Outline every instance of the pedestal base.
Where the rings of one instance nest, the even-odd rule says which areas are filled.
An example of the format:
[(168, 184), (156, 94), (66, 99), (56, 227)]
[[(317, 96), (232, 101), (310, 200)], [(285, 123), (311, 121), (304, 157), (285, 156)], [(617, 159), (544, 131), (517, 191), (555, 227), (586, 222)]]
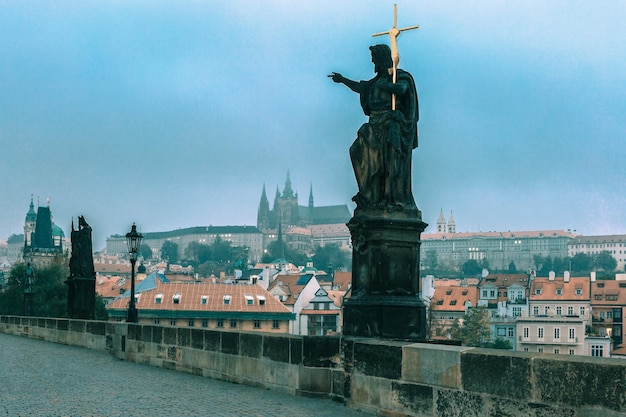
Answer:
[(68, 314), (70, 318), (92, 320), (95, 318), (95, 278), (75, 277), (71, 277), (65, 282), (68, 286)]
[(404, 340), (423, 341), (426, 337), (426, 313), (425, 306), (418, 297), (404, 297), (392, 296), (372, 297), (364, 296), (357, 299), (350, 298), (345, 302), (343, 313), (344, 317), (343, 334), (347, 335), (365, 337), (373, 337)]
[(425, 308), (419, 297), (420, 292), (419, 269), (421, 234), (428, 225), (421, 220), (421, 213), (416, 209), (394, 211), (378, 210), (358, 210), (348, 224), (352, 237), (353, 248), (352, 281), (352, 290), (350, 298), (344, 303), (343, 333), (347, 335), (408, 340), (425, 340), (426, 331)]

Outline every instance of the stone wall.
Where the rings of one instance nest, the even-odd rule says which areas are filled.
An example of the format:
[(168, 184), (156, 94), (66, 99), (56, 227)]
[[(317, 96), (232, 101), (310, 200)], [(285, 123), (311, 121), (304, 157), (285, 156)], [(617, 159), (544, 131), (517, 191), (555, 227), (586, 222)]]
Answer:
[(0, 332), (24, 336), (108, 352), (121, 359), (174, 369), (199, 375), (302, 395), (327, 397), (346, 402), (347, 406), (375, 414), (387, 416), (447, 416), (613, 417), (626, 415), (626, 362), (619, 359), (524, 353), (431, 344), (409, 343), (350, 337), (308, 337), (210, 330), (206, 329), (61, 319), (53, 319), (0, 316)]

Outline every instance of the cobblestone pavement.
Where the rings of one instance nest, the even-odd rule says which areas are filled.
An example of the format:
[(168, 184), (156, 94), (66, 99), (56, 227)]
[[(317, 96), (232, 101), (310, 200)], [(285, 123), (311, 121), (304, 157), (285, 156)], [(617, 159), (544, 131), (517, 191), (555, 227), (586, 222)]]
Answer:
[(223, 416), (278, 416), (363, 417), (367, 415), (330, 400), (308, 398), (205, 378), (175, 371), (119, 360), (103, 352), (45, 342), (6, 334), (0, 334), (0, 416), (98, 417)]

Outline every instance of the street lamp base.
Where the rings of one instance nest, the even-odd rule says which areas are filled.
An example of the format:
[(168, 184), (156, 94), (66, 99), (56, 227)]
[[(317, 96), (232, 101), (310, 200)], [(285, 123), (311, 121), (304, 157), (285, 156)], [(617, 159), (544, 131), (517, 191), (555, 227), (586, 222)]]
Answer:
[(133, 323), (137, 323), (138, 321), (138, 310), (135, 308), (131, 307), (128, 309), (127, 318), (127, 322)]

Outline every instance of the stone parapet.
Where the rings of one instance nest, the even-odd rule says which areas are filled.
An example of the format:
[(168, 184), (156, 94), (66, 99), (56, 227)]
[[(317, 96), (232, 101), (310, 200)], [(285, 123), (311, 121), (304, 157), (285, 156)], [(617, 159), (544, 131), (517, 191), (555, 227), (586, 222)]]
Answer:
[(297, 395), (329, 397), (344, 402), (350, 407), (374, 414), (389, 416), (447, 416), (614, 417), (626, 415), (626, 362), (619, 359), (514, 352), (422, 343), (415, 343), (355, 337), (313, 337), (222, 331), (203, 329), (65, 319), (0, 316), (0, 332), (103, 351), (122, 359), (218, 379), (276, 390)]

